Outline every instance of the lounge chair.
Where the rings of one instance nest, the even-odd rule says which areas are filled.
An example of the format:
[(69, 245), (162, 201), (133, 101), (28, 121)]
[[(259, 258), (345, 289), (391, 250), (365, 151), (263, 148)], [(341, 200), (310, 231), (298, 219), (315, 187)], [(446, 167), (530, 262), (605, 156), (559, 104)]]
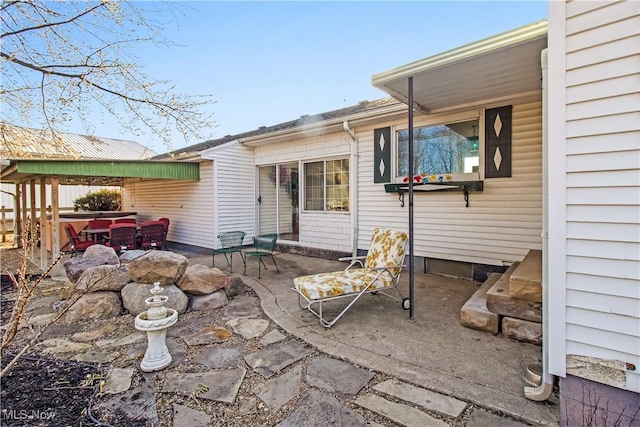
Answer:
[[(363, 294), (378, 292), (401, 302), (404, 309), (410, 309), (410, 303), (408, 298), (404, 298), (397, 287), (402, 270), (408, 241), (407, 233), (386, 229), (376, 228), (373, 233), (369, 250), (367, 256), (340, 258), (341, 261), (351, 261), (347, 268), (341, 271), (304, 276), (295, 278), (293, 291), (298, 292), (300, 308), (305, 308), (318, 317), (321, 324), (326, 328), (332, 327)], [(343, 298), (352, 298), (347, 306), (336, 316), (332, 319), (327, 319), (323, 312), (323, 303)], [(383, 291), (394, 287), (401, 297), (397, 298)], [(307, 304), (301, 303), (303, 299)]]

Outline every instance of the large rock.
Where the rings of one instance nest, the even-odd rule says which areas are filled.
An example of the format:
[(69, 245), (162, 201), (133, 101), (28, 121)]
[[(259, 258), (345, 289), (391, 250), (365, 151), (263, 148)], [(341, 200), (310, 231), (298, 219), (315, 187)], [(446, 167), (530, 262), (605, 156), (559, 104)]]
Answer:
[(114, 259), (108, 256), (95, 256), (97, 257), (83, 258), (79, 258), (75, 257), (65, 261), (63, 265), (68, 279), (75, 284), (83, 273), (89, 268), (101, 265), (120, 265), (117, 256), (114, 263)]
[(108, 264), (119, 264), (118, 256), (116, 252), (113, 248), (109, 247), (100, 244), (96, 244), (87, 248), (83, 254), (83, 258), (106, 258), (109, 260)]
[(191, 310), (196, 311), (208, 311), (217, 309), (226, 306), (228, 303), (228, 299), (226, 293), (223, 291), (218, 291), (211, 294), (205, 295), (199, 295), (191, 297)]
[(187, 258), (182, 255), (171, 252), (153, 250), (129, 262), (129, 272), (133, 280), (140, 283), (152, 284), (158, 282), (162, 285), (170, 285), (176, 283), (185, 271), (188, 264)]
[[(145, 283), (129, 282), (121, 291), (122, 301), (125, 308), (134, 316), (135, 316), (149, 309), (145, 302), (146, 299), (152, 296), (149, 291), (154, 285)], [(176, 310), (180, 314), (184, 313), (188, 306), (189, 300), (186, 294), (180, 290), (176, 285), (165, 285), (161, 294), (168, 297), (165, 307)]]
[(181, 278), (176, 285), (184, 292), (194, 295), (206, 295), (211, 294), (225, 287), (228, 283), (228, 277), (222, 271), (217, 268), (211, 268), (200, 264), (196, 264), (187, 267)]
[(107, 290), (112, 291), (119, 291), (128, 283), (132, 281), (129, 272), (128, 266), (108, 265), (101, 265), (93, 267), (87, 269), (78, 280), (76, 289), (91, 292)]
[(73, 306), (72, 305), (63, 318), (63, 322), (71, 323), (89, 320), (96, 320), (109, 318), (117, 316), (122, 313), (122, 304), (119, 293), (108, 291), (96, 292), (88, 293), (80, 297)]
[(127, 264), (133, 260), (137, 258), (146, 254), (146, 251), (137, 249), (133, 250), (128, 250), (122, 253), (119, 258), (121, 264)]

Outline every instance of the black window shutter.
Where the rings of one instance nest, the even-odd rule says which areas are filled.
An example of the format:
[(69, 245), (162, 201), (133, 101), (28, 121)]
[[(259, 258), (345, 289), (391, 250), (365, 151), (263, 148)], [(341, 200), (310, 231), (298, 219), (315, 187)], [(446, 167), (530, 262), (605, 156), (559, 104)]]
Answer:
[(485, 110), (485, 178), (490, 178), (511, 177), (512, 130), (512, 105)]
[(374, 129), (374, 183), (391, 183), (391, 127)]

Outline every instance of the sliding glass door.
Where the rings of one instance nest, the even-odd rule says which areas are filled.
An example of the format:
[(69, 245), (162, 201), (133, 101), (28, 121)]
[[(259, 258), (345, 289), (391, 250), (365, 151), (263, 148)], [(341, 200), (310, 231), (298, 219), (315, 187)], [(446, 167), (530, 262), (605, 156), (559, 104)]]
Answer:
[(279, 233), (282, 240), (299, 241), (299, 169), (298, 162), (266, 166), (259, 166), (258, 171), (258, 206), (259, 234), (272, 233)]

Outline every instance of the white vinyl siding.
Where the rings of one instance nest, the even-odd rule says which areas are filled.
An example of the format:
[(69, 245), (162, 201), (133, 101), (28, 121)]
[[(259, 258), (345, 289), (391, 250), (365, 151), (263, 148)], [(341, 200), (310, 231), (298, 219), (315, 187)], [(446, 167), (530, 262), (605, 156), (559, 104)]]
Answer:
[[(512, 178), (484, 179), (484, 191), (469, 194), (469, 207), (465, 207), (463, 192), (432, 192), (428, 194), (414, 192), (414, 246), (416, 255), (441, 259), (498, 265), (522, 260), (529, 250), (541, 248), (542, 193), (541, 186), (542, 167), (541, 122), (541, 102), (513, 105)], [(405, 193), (405, 207), (401, 207), (396, 193), (385, 193), (384, 184), (373, 184), (373, 129), (358, 129), (359, 147), (359, 180), (358, 221), (359, 225), (358, 248), (367, 249), (372, 229), (381, 226), (408, 230), (408, 197)], [(426, 122), (424, 116), (415, 116), (414, 126), (421, 126)]]
[[(293, 162), (318, 161), (332, 159), (349, 158), (351, 150), (351, 138), (344, 132), (338, 132), (329, 134), (307, 137), (302, 137), (290, 141), (255, 147), (255, 165), (283, 164)], [(314, 248), (347, 252), (351, 252), (352, 248), (351, 218), (348, 212), (308, 212), (301, 211), (299, 218), (299, 244), (304, 247)], [(304, 186), (302, 169), (300, 175), (300, 187)]]
[[(640, 366), (640, 217), (640, 94), (638, 90), (640, 82), (640, 3), (635, 0), (613, 3), (570, 2), (566, 4), (566, 184), (566, 353), (618, 360)], [(628, 380), (628, 388), (638, 392), (640, 380)]]
[(213, 159), (213, 190), (209, 193), (213, 199), (213, 204), (211, 225), (216, 248), (219, 244), (216, 237), (219, 233), (231, 231), (242, 231), (246, 232), (244, 243), (249, 245), (256, 229), (255, 220), (255, 170), (253, 166), (253, 150), (242, 146), (238, 142), (233, 141), (200, 153), (203, 159)]
[(169, 242), (174, 242), (208, 248), (213, 248), (216, 241), (214, 231), (213, 186), (213, 162), (205, 161), (200, 164), (200, 181), (169, 181), (163, 180), (126, 183), (123, 189), (122, 196), (123, 201), (122, 209), (137, 212), (138, 220), (155, 220), (161, 217), (166, 217), (170, 219), (168, 238)]

